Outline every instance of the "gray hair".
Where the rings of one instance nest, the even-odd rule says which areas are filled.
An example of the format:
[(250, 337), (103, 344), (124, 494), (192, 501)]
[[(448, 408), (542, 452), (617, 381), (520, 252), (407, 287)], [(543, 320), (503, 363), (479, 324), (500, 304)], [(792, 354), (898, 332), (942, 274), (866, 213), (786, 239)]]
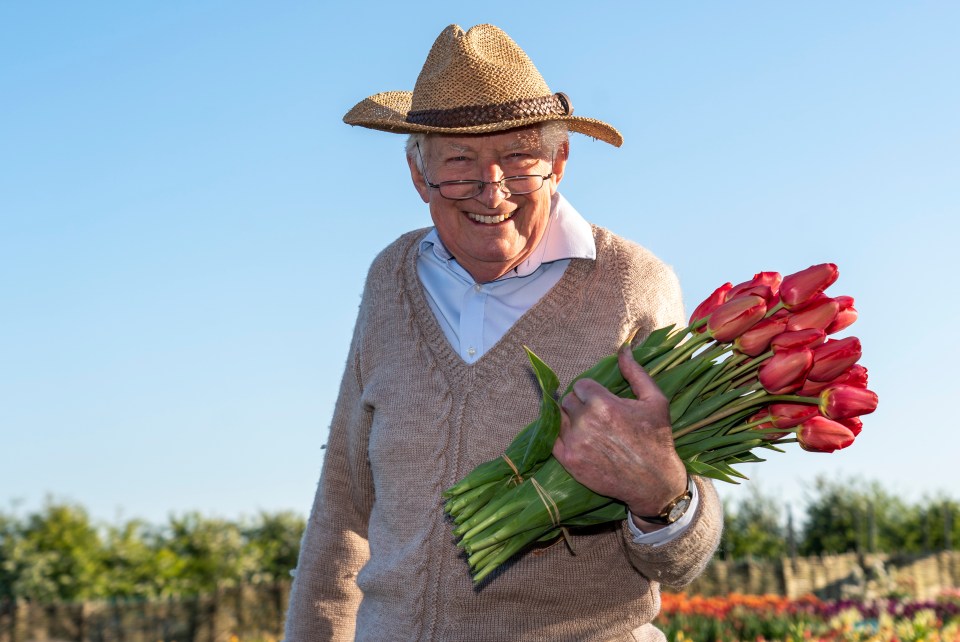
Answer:
[[(541, 138), (542, 148), (552, 156), (560, 146), (569, 141), (569, 135), (566, 123), (559, 121), (546, 121), (538, 124)], [(426, 151), (427, 142), (434, 134), (424, 133), (413, 133), (408, 136), (405, 146), (405, 152), (408, 159), (412, 159), (422, 174), (424, 170), (422, 163), (422, 153)], [(420, 148), (421, 154), (416, 153), (418, 144)]]

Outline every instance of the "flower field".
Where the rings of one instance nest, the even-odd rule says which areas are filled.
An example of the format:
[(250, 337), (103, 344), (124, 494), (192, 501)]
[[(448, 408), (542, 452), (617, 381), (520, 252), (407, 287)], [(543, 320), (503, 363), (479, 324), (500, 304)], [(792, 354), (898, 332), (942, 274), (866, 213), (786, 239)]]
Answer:
[(910, 642), (960, 642), (960, 593), (954, 592), (934, 601), (914, 602), (885, 599), (868, 601), (843, 600), (826, 602), (812, 596), (792, 600), (778, 596), (757, 596), (732, 594), (722, 597), (705, 597), (666, 593), (662, 595), (662, 610), (655, 623), (663, 630), (670, 642), (796, 642), (805, 641)]

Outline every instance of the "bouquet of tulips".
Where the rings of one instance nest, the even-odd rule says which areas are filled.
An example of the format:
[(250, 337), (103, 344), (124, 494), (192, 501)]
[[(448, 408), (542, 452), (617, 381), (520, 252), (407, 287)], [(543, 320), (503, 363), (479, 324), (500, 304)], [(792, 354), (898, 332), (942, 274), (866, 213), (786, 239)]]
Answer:
[[(651, 375), (669, 401), (675, 446), (689, 473), (734, 483), (744, 476), (733, 468), (738, 463), (765, 461), (753, 452), (759, 448), (783, 452), (777, 445), (795, 442), (806, 451), (831, 452), (851, 445), (863, 426), (859, 416), (873, 412), (878, 396), (867, 388), (867, 370), (857, 363), (862, 353), (858, 338), (826, 339), (856, 321), (857, 314), (850, 296), (830, 297), (823, 293), (838, 277), (837, 266), (828, 262), (784, 277), (775, 272), (762, 272), (740, 285), (723, 284), (695, 309), (686, 328), (667, 327), (656, 330), (632, 350), (636, 360)], [(625, 504), (593, 492), (574, 480), (550, 453), (560, 427), (559, 382), (555, 373), (528, 349), (528, 355), (542, 392), (540, 416), (520, 432), (501, 457), (482, 464), (445, 492), (445, 510), (455, 521), (454, 532), (467, 555), (475, 583), (481, 581), (509, 558), (533, 543), (550, 541), (564, 535), (568, 527), (588, 526), (627, 518)], [(616, 355), (609, 355), (577, 378), (590, 377), (620, 397), (633, 397), (632, 390), (620, 372)]]

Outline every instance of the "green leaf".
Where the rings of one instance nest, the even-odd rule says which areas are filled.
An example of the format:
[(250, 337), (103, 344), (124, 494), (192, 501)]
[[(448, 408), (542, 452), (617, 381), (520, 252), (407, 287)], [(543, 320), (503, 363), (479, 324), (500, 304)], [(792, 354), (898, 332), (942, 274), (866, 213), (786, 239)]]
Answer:
[(678, 421), (684, 414), (690, 406), (700, 395), (706, 385), (707, 385), (715, 378), (722, 368), (722, 364), (708, 364), (708, 367), (693, 380), (686, 388), (681, 390), (673, 396), (670, 402), (670, 407), (671, 423)]
[(684, 428), (694, 424), (708, 417), (728, 405), (733, 401), (746, 395), (751, 390), (738, 388), (721, 393), (713, 395), (700, 403), (692, 405), (690, 408), (673, 426), (675, 430)]
[(619, 368), (618, 359), (618, 354), (613, 354), (603, 358), (596, 365), (574, 378), (570, 383), (566, 389), (563, 396), (570, 393), (575, 382), (581, 379), (589, 378), (599, 383), (608, 389), (613, 390), (621, 387), (626, 383)]
[(684, 463), (689, 473), (698, 475), (734, 484), (740, 484), (723, 472), (714, 466), (693, 460), (686, 460)]
[(538, 427), (532, 436), (516, 465), (523, 471), (548, 458), (552, 451), (553, 445), (559, 432), (561, 418), (559, 405), (555, 397), (559, 383), (559, 379), (552, 369), (528, 348), (525, 348), (541, 390), (541, 398), (540, 415), (537, 421)]
[(693, 379), (710, 367), (711, 364), (698, 359), (692, 359), (679, 365), (673, 367), (653, 377), (665, 396), (669, 399), (675, 396), (677, 393), (688, 381)]
[(731, 463), (738, 463), (736, 457), (730, 457), (725, 460), (713, 463), (712, 465), (716, 468), (731, 476), (737, 477), (741, 479), (749, 480), (749, 478), (732, 467)]

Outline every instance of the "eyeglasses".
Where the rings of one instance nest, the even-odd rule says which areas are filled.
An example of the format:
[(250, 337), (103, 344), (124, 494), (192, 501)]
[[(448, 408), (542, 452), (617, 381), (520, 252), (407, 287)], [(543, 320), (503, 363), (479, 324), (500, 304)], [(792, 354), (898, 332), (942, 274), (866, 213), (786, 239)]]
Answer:
[[(452, 200), (464, 200), (476, 197), (482, 193), (485, 185), (494, 185), (508, 196), (513, 195), (522, 195), (534, 192), (541, 188), (545, 180), (552, 178), (553, 173), (546, 175), (525, 175), (505, 177), (498, 181), (462, 180), (443, 181), (437, 184), (431, 183), (424, 174), (424, 180), (429, 187), (439, 190), (442, 197)], [(418, 143), (417, 145), (418, 153), (421, 159), (421, 167), (425, 167)]]

